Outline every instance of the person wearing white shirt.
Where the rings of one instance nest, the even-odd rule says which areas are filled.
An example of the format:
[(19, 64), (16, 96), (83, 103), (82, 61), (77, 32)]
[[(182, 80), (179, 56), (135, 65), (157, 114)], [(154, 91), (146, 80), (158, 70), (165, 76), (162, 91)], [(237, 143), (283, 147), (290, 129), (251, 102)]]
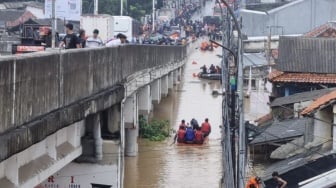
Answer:
[(99, 47), (103, 45), (103, 43), (102, 39), (98, 36), (99, 32), (99, 30), (98, 29), (94, 29), (93, 34), (93, 36), (89, 37), (86, 42), (86, 46), (89, 48)]

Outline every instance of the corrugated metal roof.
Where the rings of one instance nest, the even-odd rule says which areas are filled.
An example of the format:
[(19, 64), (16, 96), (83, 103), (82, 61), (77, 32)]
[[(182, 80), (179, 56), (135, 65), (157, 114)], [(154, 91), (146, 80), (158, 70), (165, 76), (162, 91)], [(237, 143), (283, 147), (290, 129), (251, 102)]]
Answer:
[(270, 126), (267, 128), (260, 134), (253, 139), (250, 143), (250, 144), (254, 145), (263, 144), (269, 142), (277, 142), (301, 136), (304, 134), (305, 128), (305, 124), (308, 123), (309, 118), (301, 118), (297, 119), (292, 119), (279, 122), (275, 122)]
[(284, 97), (280, 97), (275, 99), (270, 105), (272, 107), (280, 106), (290, 104), (301, 102), (303, 102), (313, 100), (326, 94), (331, 92), (332, 91), (336, 90), (336, 88), (329, 88), (327, 89), (316, 90), (312, 91), (299, 93)]
[(336, 73), (336, 55), (335, 51), (336, 47), (336, 39), (332, 38), (318, 38), (296, 37), (280, 37), (279, 46), (279, 59), (276, 68), (281, 71), (288, 72), (318, 73)]

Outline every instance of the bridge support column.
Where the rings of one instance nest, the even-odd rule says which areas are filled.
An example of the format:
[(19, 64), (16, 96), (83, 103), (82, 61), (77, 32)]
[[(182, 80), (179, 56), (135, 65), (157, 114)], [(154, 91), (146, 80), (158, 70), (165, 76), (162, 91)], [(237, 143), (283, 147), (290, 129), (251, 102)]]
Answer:
[(177, 81), (181, 81), (182, 77), (182, 67), (181, 67), (177, 69)]
[(95, 145), (95, 156), (97, 160), (102, 160), (103, 156), (103, 146), (102, 148), (103, 141), (101, 137), (101, 117), (100, 119), (101, 114), (99, 113), (98, 113), (94, 115), (93, 128), (93, 134)]
[(115, 105), (114, 105), (109, 109), (108, 110), (108, 130), (112, 133), (116, 133), (120, 132), (120, 125), (121, 119), (120, 121), (121, 114), (120, 107), (120, 103)]
[(174, 84), (174, 72), (170, 72), (168, 75), (168, 88), (171, 92), (173, 90)]
[(125, 102), (123, 111), (123, 115), (125, 126), (125, 155), (128, 156), (136, 156), (138, 152), (138, 143), (137, 143), (139, 127), (138, 126), (138, 120), (137, 99), (137, 94), (133, 94), (133, 95), (127, 98)]
[(159, 104), (161, 99), (161, 80), (159, 79), (155, 80), (151, 83), (151, 85), (150, 86), (152, 99), (153, 103)]
[(140, 91), (138, 93), (138, 104), (139, 114), (143, 115), (148, 116), (151, 110), (152, 102), (150, 90), (150, 86), (148, 85), (147, 85), (140, 89)]
[(165, 97), (168, 95), (168, 75), (166, 75), (162, 77), (161, 80), (161, 94), (164, 98)]
[(177, 70), (173, 70), (172, 74), (173, 76), (173, 84), (176, 85), (178, 81), (177, 74)]

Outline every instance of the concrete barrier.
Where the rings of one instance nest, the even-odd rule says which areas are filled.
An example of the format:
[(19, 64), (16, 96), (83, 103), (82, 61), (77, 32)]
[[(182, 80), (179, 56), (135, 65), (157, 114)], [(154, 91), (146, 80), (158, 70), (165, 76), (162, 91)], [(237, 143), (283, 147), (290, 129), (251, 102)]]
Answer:
[(69, 50), (28, 54), (0, 59), (0, 148), (2, 152), (0, 154), (0, 161), (5, 159), (16, 153), (21, 151), (45, 138), (49, 135), (64, 127), (82, 119), (86, 116), (102, 110), (119, 102), (124, 96), (124, 89), (118, 84), (123, 82), (127, 77), (139, 71), (180, 61), (187, 57), (187, 46), (155, 46), (129, 45), (116, 47), (91, 49)]

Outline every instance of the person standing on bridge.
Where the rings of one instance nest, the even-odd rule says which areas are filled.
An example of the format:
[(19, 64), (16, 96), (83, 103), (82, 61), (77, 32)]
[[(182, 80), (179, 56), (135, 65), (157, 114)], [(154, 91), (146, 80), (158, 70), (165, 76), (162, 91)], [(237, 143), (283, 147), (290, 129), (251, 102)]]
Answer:
[(207, 117), (203, 123), (202, 122), (201, 129), (204, 134), (204, 137), (210, 136), (209, 135), (211, 132), (211, 127), (209, 121), (209, 120)]
[(73, 31), (73, 24), (69, 23), (65, 25), (66, 29), (66, 35), (63, 40), (63, 42), (62, 40), (59, 46), (61, 47), (65, 47), (63, 48), (68, 49), (80, 48), (80, 41), (76, 34)]
[(86, 42), (87, 42), (87, 47), (92, 48), (99, 47), (103, 45), (103, 41), (102, 40), (98, 35), (99, 35), (99, 31), (98, 29), (94, 29), (93, 32), (93, 36), (89, 37)]

